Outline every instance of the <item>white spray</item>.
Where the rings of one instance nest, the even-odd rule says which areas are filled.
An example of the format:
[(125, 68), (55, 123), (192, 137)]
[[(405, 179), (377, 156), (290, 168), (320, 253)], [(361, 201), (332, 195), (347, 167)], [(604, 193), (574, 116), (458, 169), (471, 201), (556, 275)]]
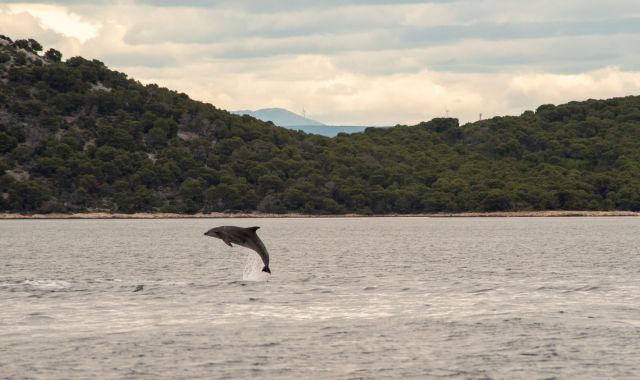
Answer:
[(261, 272), (264, 265), (261, 259), (258, 255), (254, 254), (248, 254), (246, 257), (244, 270), (243, 271), (243, 281), (268, 281), (270, 277), (270, 274), (266, 272)]

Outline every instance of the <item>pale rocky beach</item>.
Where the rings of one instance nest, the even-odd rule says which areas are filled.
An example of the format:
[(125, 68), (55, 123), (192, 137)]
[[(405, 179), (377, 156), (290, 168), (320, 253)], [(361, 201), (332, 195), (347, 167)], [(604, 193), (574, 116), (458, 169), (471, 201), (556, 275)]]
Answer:
[(234, 218), (333, 218), (356, 217), (601, 217), (640, 216), (640, 212), (632, 211), (582, 211), (560, 210), (550, 210), (548, 211), (520, 211), (498, 212), (479, 212), (445, 213), (403, 214), (370, 215), (356, 214), (316, 215), (293, 213), (278, 214), (272, 213), (205, 213), (187, 214), (165, 213), (115, 213), (103, 212), (69, 213), (32, 214), (10, 213), (0, 213), (0, 219), (127, 219), (171, 219)]

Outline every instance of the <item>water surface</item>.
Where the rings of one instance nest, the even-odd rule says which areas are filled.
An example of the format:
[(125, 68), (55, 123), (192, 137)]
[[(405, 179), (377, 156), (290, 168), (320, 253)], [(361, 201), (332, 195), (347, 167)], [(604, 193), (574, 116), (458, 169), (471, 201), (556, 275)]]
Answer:
[[(167, 220), (24, 220), (0, 221), (0, 378), (73, 379), (239, 378), (344, 379), (371, 378), (592, 378), (640, 378), (640, 219), (616, 218), (386, 218)], [(267, 282), (243, 281), (243, 269), (251, 252), (241, 247), (230, 248), (220, 241), (202, 235), (208, 228), (225, 224), (262, 227), (258, 232), (270, 251), (272, 275)]]

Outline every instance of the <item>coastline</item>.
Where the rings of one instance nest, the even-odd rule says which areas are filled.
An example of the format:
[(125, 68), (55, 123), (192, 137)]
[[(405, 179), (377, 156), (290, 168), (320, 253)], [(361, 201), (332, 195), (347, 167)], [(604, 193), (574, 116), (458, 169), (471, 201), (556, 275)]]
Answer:
[(396, 214), (369, 215), (359, 214), (319, 215), (313, 215), (292, 213), (282, 214), (258, 213), (207, 213), (185, 214), (163, 213), (133, 213), (131, 214), (102, 212), (34, 214), (0, 213), (0, 220), (39, 219), (209, 219), (232, 218), (339, 218), (362, 217), (419, 217), (442, 218), (469, 217), (617, 217), (635, 217), (640, 216), (640, 212), (630, 211), (582, 211), (560, 210), (550, 210), (548, 211), (519, 211), (497, 212), (473, 212), (451, 213)]

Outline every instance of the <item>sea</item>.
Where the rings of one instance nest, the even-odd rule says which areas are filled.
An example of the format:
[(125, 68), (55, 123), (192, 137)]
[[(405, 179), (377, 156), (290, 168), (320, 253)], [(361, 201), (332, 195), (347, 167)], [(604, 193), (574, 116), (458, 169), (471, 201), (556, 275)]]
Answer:
[[(128, 220), (0, 220), (0, 379), (636, 379), (640, 378), (640, 220), (636, 217), (480, 218), (373, 217), (365, 218), (186, 219)], [(259, 226), (258, 234), (270, 252), (272, 275), (260, 272), (262, 265), (255, 252), (203, 235), (209, 229), (220, 225)]]
[[(283, 127), (292, 130), (300, 130), (306, 133), (310, 134), (314, 134), (321, 135), (329, 137), (334, 137), (341, 133), (349, 134), (360, 133), (365, 131), (369, 126), (344, 126), (322, 125), (304, 125), (302, 126), (285, 126)], [(390, 128), (388, 127), (372, 127), (370, 128)]]

